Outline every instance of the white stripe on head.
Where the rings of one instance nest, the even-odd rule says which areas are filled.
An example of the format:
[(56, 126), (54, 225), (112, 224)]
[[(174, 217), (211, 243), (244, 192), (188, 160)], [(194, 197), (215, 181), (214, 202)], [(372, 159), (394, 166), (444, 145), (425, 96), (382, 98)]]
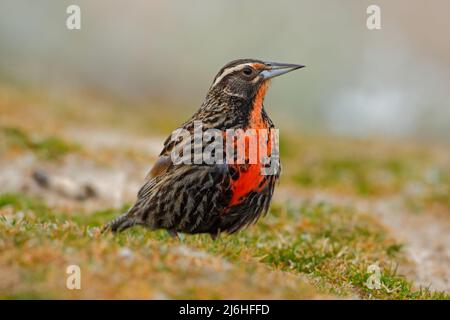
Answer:
[(214, 87), (219, 83), (220, 83), (223, 78), (232, 73), (236, 71), (242, 70), (244, 67), (249, 66), (253, 66), (254, 63), (245, 63), (226, 69), (215, 81), (212, 86), (213, 87)]

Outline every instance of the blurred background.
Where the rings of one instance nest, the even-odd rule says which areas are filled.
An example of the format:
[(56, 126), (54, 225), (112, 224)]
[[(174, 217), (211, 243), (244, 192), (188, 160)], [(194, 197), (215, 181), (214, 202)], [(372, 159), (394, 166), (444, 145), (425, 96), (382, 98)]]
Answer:
[[(267, 110), (279, 127), (289, 127), (300, 131), (362, 137), (371, 136), (403, 137), (448, 143), (450, 135), (450, 43), (448, 39), (450, 2), (443, 0), (427, 1), (423, 0), (371, 1), (352, 0), (344, 1), (307, 0), (299, 1), (229, 1), (97, 0), (58, 1), (52, 0), (1, 0), (0, 5), (0, 80), (58, 95), (70, 93), (103, 95), (115, 101), (121, 101), (132, 112), (133, 105), (144, 105), (151, 111), (169, 110), (183, 121), (199, 107), (214, 76), (221, 66), (233, 59), (247, 57), (304, 64), (308, 67), (300, 72), (275, 81), (266, 99)], [(381, 7), (382, 30), (369, 31), (366, 27), (366, 7), (374, 3)], [(66, 9), (71, 3), (81, 6), (82, 30), (72, 31), (66, 28)]]

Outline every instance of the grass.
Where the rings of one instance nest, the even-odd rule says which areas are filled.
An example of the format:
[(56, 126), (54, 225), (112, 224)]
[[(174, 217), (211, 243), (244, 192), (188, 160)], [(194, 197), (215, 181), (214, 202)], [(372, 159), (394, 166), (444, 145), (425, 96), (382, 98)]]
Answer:
[[(272, 298), (306, 298), (321, 295), (311, 286), (298, 277), (285, 276), (282, 272), (273, 271), (251, 259), (243, 263), (230, 263), (225, 256), (213, 255), (196, 249), (183, 242), (174, 241), (164, 232), (147, 233), (140, 230), (135, 230), (116, 236), (99, 234), (99, 225), (119, 212), (110, 210), (87, 213), (79, 223), (73, 216), (82, 214), (56, 212), (44, 205), (41, 201), (16, 194), (5, 194), (0, 197), (1, 208), (0, 229), (0, 278), (6, 281), (0, 281), (0, 298), (125, 298), (129, 297), (142, 298), (251, 298), (261, 297)], [(82, 271), (82, 290), (73, 292), (65, 288), (65, 269), (70, 264), (78, 264)]]
[[(388, 235), (385, 229), (371, 216), (364, 214), (356, 213), (352, 208), (342, 207), (336, 207), (326, 203), (306, 204), (300, 208), (300, 220), (297, 211), (287, 214), (293, 221), (286, 221), (289, 225), (298, 219), (294, 230), (285, 233), (285, 239), (282, 246), (278, 244), (265, 253), (264, 260), (284, 269), (304, 273), (316, 278), (326, 287), (330, 287), (333, 293), (350, 294), (355, 290), (362, 298), (395, 299), (408, 299), (445, 298), (444, 294), (431, 292), (427, 290), (414, 290), (408, 281), (396, 273), (395, 268), (397, 261), (402, 259), (402, 245)], [(367, 272), (369, 265), (379, 265), (382, 271), (381, 276), (382, 289), (378, 290), (369, 289), (366, 283), (370, 273)]]
[[(383, 144), (368, 141), (364, 142), (336, 139), (333, 146), (329, 140), (314, 138), (296, 139), (290, 138), (289, 145), (299, 145), (295, 150), (285, 151), (284, 163), (285, 171), (284, 178), (297, 187), (310, 190), (319, 190), (342, 195), (349, 195), (361, 198), (378, 198), (400, 196), (412, 211), (425, 211), (431, 207), (438, 207), (447, 212), (450, 207), (450, 167), (447, 160), (438, 159), (442, 156), (431, 149), (424, 153), (424, 147), (412, 146), (403, 146), (397, 143), (391, 145), (387, 143)], [(283, 140), (280, 147), (283, 152)]]
[(79, 145), (67, 142), (60, 138), (55, 136), (38, 137), (34, 137), (24, 130), (16, 127), (0, 127), (0, 138), (4, 140), (6, 149), (23, 151), (24, 150), (30, 151), (36, 154), (40, 158), (48, 160), (56, 160), (69, 153), (80, 149)]
[[(128, 297), (132, 295), (139, 297), (202, 298), (251, 298), (261, 295), (274, 298), (354, 297), (385, 299), (448, 299), (447, 294), (414, 289), (411, 283), (395, 272), (395, 265), (402, 256), (402, 246), (389, 236), (384, 228), (368, 215), (356, 212), (352, 208), (338, 207), (325, 203), (305, 203), (299, 208), (280, 205), (274, 207), (270, 216), (260, 221), (256, 226), (236, 235), (226, 236), (215, 242), (205, 235), (186, 236), (180, 241), (171, 239), (164, 231), (150, 232), (138, 228), (130, 230), (116, 236), (99, 234), (99, 227), (121, 211), (114, 209), (84, 213), (73, 213), (55, 212), (41, 201), (18, 194), (2, 194), (0, 198), (0, 253), (0, 272), (12, 275), (20, 285), (0, 289), (0, 296), (4, 298), (15, 298), (94, 297)], [(85, 288), (76, 294), (64, 288), (65, 268), (69, 263), (76, 263), (82, 268), (85, 279)], [(379, 265), (382, 271), (381, 278), (382, 286), (381, 290), (371, 290), (365, 285), (368, 277), (367, 267), (373, 264)], [(273, 284), (278, 287), (272, 292)], [(268, 275), (274, 279), (267, 280)]]
[[(352, 185), (356, 193), (362, 195), (371, 195), (381, 191), (386, 192), (391, 192), (394, 190), (381, 190), (384, 186), (380, 184), (380, 180), (372, 176), (377, 175), (384, 175), (385, 179), (390, 181), (386, 183), (391, 189), (398, 189), (402, 181), (412, 173), (417, 172), (404, 161), (400, 161), (397, 159), (383, 159), (378, 161), (365, 157), (351, 158), (347, 157), (339, 158), (323, 159), (309, 163), (301, 168), (294, 176), (295, 181), (304, 186), (308, 187), (316, 185), (322, 187), (335, 187), (347, 184)], [(367, 170), (368, 166), (373, 170)]]
[[(365, 141), (320, 137), (299, 137), (283, 132), (280, 143), (283, 173), (277, 199), (267, 216), (246, 230), (214, 241), (207, 235), (184, 235), (181, 240), (174, 240), (164, 231), (151, 232), (140, 228), (133, 228), (118, 235), (100, 234), (100, 227), (127, 209), (127, 203), (120, 208), (110, 208), (110, 203), (98, 205), (95, 199), (83, 202), (67, 199), (47, 191), (42, 192), (24, 187), (7, 188), (0, 185), (0, 299), (90, 298), (229, 299), (307, 299), (330, 298), (397, 299), (450, 299), (446, 293), (418, 287), (412, 277), (404, 277), (397, 266), (409, 265), (406, 243), (400, 243), (394, 232), (383, 225), (370, 207), (359, 204), (387, 204), (393, 197), (395, 205), (388, 208), (390, 214), (397, 214), (396, 210), (433, 217), (439, 213), (448, 218), (450, 210), (450, 163), (448, 153), (428, 147), (396, 143)], [(0, 180), (8, 181), (9, 174), (1, 170), (2, 163), (12, 164), (27, 152), (36, 156), (30, 168), (44, 166), (50, 173), (63, 164), (67, 170), (71, 165), (59, 160), (73, 153), (79, 171), (85, 163), (95, 179), (103, 177), (96, 168), (105, 169), (101, 173), (122, 172), (134, 180), (147, 169), (150, 161), (148, 154), (131, 144), (122, 147), (92, 148), (66, 140), (63, 128), (69, 124), (73, 127), (86, 122), (98, 130), (122, 128), (126, 132), (168, 132), (179, 122), (166, 122), (164, 113), (147, 118), (139, 112), (131, 113), (125, 107), (116, 113), (106, 102), (98, 101), (95, 108), (80, 112), (80, 103), (49, 100), (40, 95), (36, 97), (0, 87)], [(75, 263), (81, 267), (81, 290), (67, 290), (65, 283), (67, 278), (66, 267)], [(373, 275), (370, 268), (380, 268), (380, 289), (370, 289), (367, 284)], [(25, 174), (17, 180), (29, 179), (27, 171), (17, 171)], [(294, 191), (294, 195), (284, 194), (283, 190)], [(162, 123), (153, 130), (153, 121)], [(91, 205), (102, 210), (91, 209)]]
[[(328, 203), (305, 203), (301, 208), (285, 210), (286, 206), (278, 206), (272, 210), (273, 217), (269, 218), (267, 222), (261, 221), (257, 227), (242, 235), (236, 239), (235, 246), (220, 246), (213, 251), (238, 259), (243, 255), (250, 255), (271, 266), (288, 272), (304, 274), (315, 280), (319, 288), (325, 289), (328, 293), (343, 296), (357, 295), (364, 298), (391, 299), (444, 299), (449, 297), (443, 293), (430, 291), (426, 289), (417, 290), (413, 289), (412, 284), (396, 272), (396, 263), (403, 258), (401, 245), (387, 235), (386, 230), (370, 216), (356, 212), (351, 208), (333, 206)], [(381, 290), (370, 290), (365, 283), (370, 275), (367, 271), (368, 267), (374, 264), (379, 265), (382, 271), (381, 278), (382, 286)]]

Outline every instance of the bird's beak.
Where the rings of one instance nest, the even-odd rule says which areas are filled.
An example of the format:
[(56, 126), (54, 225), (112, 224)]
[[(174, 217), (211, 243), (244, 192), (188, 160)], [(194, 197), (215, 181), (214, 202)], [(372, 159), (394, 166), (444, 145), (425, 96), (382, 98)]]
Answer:
[(261, 76), (262, 75), (264, 79), (268, 79), (273, 78), (286, 73), (305, 67), (304, 65), (294, 64), (281, 63), (271, 62), (265, 62), (266, 67), (264, 71), (261, 72)]

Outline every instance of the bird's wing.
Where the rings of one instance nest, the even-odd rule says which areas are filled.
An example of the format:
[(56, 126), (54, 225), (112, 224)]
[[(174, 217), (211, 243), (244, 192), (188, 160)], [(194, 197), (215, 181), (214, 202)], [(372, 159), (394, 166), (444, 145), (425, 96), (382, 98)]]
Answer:
[(147, 181), (160, 175), (165, 173), (169, 168), (172, 164), (172, 163), (171, 159), (169, 155), (164, 155), (159, 157), (153, 166), (147, 174), (145, 180)]
[(230, 200), (232, 193), (230, 183), (230, 176), (226, 165), (181, 165), (171, 166), (162, 174), (148, 180), (138, 193), (138, 199), (131, 211), (138, 220), (149, 225), (170, 229), (176, 227), (179, 231), (200, 232), (199, 228), (209, 229), (220, 217)]

